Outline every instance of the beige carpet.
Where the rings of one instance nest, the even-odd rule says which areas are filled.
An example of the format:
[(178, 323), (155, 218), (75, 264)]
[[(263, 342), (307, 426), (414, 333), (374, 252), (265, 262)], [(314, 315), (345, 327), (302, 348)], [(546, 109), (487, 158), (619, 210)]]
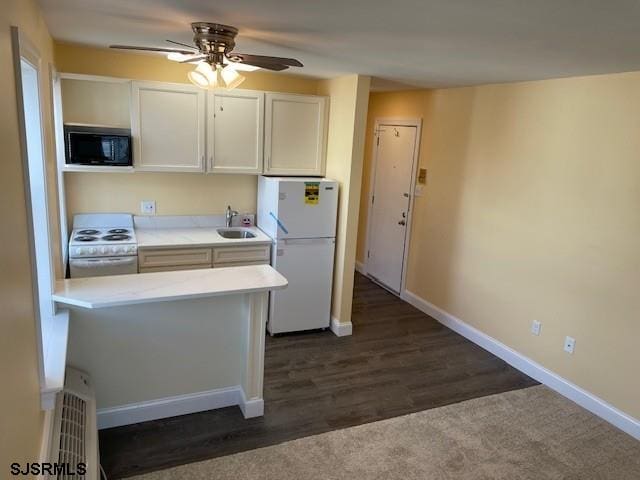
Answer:
[(472, 400), (448, 406), (296, 440), (277, 445), (147, 474), (135, 478), (144, 480), (199, 479), (233, 480), (250, 479), (286, 480), (323, 479), (367, 480), (372, 479), (424, 480), (449, 479), (573, 479), (578, 480), (595, 479), (640, 480), (640, 442), (611, 426), (575, 404), (543, 386), (529, 388)]

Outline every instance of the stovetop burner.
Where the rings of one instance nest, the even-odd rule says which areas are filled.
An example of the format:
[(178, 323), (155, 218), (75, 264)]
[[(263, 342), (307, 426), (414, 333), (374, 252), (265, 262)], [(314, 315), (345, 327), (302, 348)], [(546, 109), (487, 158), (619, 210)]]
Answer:
[[(85, 229), (77, 232), (78, 234), (83, 236), (88, 235), (95, 235), (99, 233), (99, 231), (94, 229)], [(123, 232), (112, 232), (115, 233), (125, 233)]]
[(96, 239), (98, 238), (93, 236), (87, 235), (81, 235), (74, 237), (74, 241), (83, 242), (90, 242), (98, 240)]
[(102, 237), (102, 240), (111, 241), (120, 241), (127, 240), (131, 239), (131, 236), (123, 234), (109, 234), (111, 235), (106, 235)]
[(125, 234), (129, 233), (129, 230), (122, 228), (116, 228), (108, 230), (108, 233), (113, 234)]

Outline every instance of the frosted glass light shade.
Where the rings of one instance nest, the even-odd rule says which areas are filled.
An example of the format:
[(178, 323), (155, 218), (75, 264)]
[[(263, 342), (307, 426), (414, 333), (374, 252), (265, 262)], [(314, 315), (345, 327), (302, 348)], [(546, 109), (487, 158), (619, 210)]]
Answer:
[(229, 66), (224, 68), (220, 65), (215, 66), (215, 72), (211, 65), (205, 62), (200, 62), (194, 70), (188, 73), (189, 80), (195, 85), (204, 89), (221, 89), (232, 90), (242, 83), (246, 78)]

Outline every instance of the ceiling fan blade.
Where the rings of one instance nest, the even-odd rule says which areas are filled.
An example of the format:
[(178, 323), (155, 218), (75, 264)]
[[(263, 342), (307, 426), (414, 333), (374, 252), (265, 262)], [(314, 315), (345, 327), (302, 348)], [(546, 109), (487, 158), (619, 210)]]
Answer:
[(229, 65), (233, 67), (233, 64), (243, 64), (261, 68), (262, 69), (270, 70), (275, 71), (281, 71), (285, 70), (289, 68), (289, 66), (280, 64), (256, 62), (236, 62), (230, 61)]
[(207, 56), (205, 55), (198, 55), (198, 56), (183, 60), (178, 63), (187, 63), (198, 62), (207, 59)]
[(189, 48), (197, 52), (200, 50), (194, 46), (193, 46), (183, 43), (167, 39), (165, 41), (173, 44), (178, 45)]
[(148, 51), (170, 53), (179, 53), (185, 55), (193, 55), (194, 53), (193, 51), (189, 51), (181, 49), (166, 48), (148, 47), (135, 46), (121, 45), (110, 45), (110, 48), (116, 49), (135, 50)]
[[(231, 61), (245, 63), (257, 66), (262, 66), (256, 63), (267, 64), (281, 65), (289, 67), (303, 67), (302, 63), (296, 59), (279, 57), (244, 54), (232, 52), (226, 56)], [(266, 66), (261, 68), (267, 68)]]

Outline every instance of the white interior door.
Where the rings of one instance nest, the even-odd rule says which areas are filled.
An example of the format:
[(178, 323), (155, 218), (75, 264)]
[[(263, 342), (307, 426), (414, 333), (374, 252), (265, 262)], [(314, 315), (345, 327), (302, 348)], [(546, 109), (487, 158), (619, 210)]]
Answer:
[(380, 124), (378, 130), (375, 166), (368, 243), (367, 273), (377, 281), (394, 291), (399, 293), (401, 289), (405, 250), (405, 241), (410, 204), (413, 166), (416, 145), (417, 127)]

